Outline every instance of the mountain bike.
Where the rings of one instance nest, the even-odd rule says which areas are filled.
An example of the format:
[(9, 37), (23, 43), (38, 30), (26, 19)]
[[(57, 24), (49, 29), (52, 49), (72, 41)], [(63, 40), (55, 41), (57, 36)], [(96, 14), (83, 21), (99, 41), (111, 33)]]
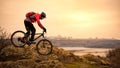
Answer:
[[(51, 42), (52, 41), (50, 41), (46, 39), (45, 38), (44, 36), (45, 32), (44, 31), (41, 33), (36, 33), (35, 36), (36, 36), (38, 37), (34, 38), (34, 41), (38, 40), (39, 41), (35, 43), (36, 45), (36, 49), (38, 54), (42, 55), (46, 55), (51, 54), (53, 46)], [(29, 45), (29, 46), (33, 43), (29, 43), (29, 41), (31, 34), (29, 34), (29, 35), (24, 32), (25, 31), (17, 30), (19, 31), (15, 31), (11, 36), (11, 43), (16, 47), (24, 47), (25, 45)], [(42, 39), (39, 38), (42, 37)], [(37, 35), (38, 35), (39, 36), (37, 36)]]

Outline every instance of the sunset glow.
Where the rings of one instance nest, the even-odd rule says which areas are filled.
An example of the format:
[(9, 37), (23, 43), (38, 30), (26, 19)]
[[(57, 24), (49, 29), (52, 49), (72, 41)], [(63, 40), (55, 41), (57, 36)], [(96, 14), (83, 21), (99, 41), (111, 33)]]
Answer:
[[(48, 0), (22, 0), (24, 1), (18, 0), (13, 0), (7, 1), (9, 0), (2, 0), (0, 4), (1, 4), (0, 9), (0, 26), (4, 28), (10, 33), (11, 33), (17, 30), (21, 30), (25, 31), (25, 29), (23, 21), (25, 17), (25, 14), (30, 11), (34, 11), (39, 13), (43, 11), (46, 12), (47, 16), (47, 18), (41, 21), (43, 25), (47, 28), (48, 33), (46, 34), (49, 36), (55, 36), (60, 35), (64, 37), (83, 38), (97, 38), (95, 37), (102, 38), (115, 38), (120, 39), (120, 4), (119, 0), (50, 0), (52, 1)], [(36, 25), (38, 24), (34, 24), (36, 28), (37, 32), (41, 32), (41, 29)]]

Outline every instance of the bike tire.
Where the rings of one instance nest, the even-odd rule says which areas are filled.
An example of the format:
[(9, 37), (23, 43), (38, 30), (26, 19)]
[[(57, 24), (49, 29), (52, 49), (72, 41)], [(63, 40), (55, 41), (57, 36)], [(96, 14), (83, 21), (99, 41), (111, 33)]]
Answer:
[[(21, 31), (15, 31), (11, 36), (11, 43), (16, 47), (24, 47), (26, 43), (24, 43), (20, 41), (18, 41), (18, 38), (21, 37), (21, 38), (25, 36), (25, 32)], [(21, 35), (20, 37), (19, 35), (20, 33)], [(17, 35), (18, 34), (18, 37)]]
[[(53, 46), (51, 42), (52, 41), (50, 41), (46, 39), (43, 39), (39, 41), (36, 46), (37, 53), (40, 55), (48, 55), (52, 53)], [(49, 50), (46, 52), (44, 52), (45, 49)], [(43, 46), (44, 44), (44, 48)], [(43, 53), (42, 51), (43, 49)], [(47, 49), (48, 48), (50, 49)]]

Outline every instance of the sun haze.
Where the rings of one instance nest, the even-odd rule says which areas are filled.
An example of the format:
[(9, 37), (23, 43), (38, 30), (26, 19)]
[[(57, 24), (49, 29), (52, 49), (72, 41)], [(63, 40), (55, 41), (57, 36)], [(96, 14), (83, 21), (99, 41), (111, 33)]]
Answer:
[[(48, 36), (55, 36), (60, 35), (65, 37), (82, 38), (96, 38), (94, 37), (103, 38), (115, 38), (120, 39), (120, 1), (118, 0), (2, 0), (0, 3), (1, 4), (0, 9), (0, 26), (4, 28), (7, 32), (11, 33), (17, 30), (21, 30), (25, 31), (24, 23), (23, 23), (25, 16), (26, 13), (30, 11), (34, 11), (39, 13), (43, 11), (46, 12), (47, 16), (47, 18), (40, 22), (47, 28), (48, 33)], [(37, 32), (41, 32), (41, 29), (35, 24), (33, 25), (36, 27)]]

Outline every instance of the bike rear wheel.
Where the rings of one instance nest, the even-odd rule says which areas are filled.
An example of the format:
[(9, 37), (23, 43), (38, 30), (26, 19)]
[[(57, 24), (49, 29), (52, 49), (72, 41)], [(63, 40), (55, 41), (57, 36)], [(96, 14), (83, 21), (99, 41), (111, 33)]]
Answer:
[(22, 42), (21, 40), (24, 36), (25, 38), (25, 32), (21, 31), (15, 31), (11, 36), (11, 43), (16, 47), (24, 47), (26, 43), (27, 42)]
[(37, 52), (38, 54), (43, 55), (47, 55), (52, 53), (52, 48), (53, 48), (52, 44), (49, 40), (45, 39), (43, 39), (39, 41), (36, 46)]

